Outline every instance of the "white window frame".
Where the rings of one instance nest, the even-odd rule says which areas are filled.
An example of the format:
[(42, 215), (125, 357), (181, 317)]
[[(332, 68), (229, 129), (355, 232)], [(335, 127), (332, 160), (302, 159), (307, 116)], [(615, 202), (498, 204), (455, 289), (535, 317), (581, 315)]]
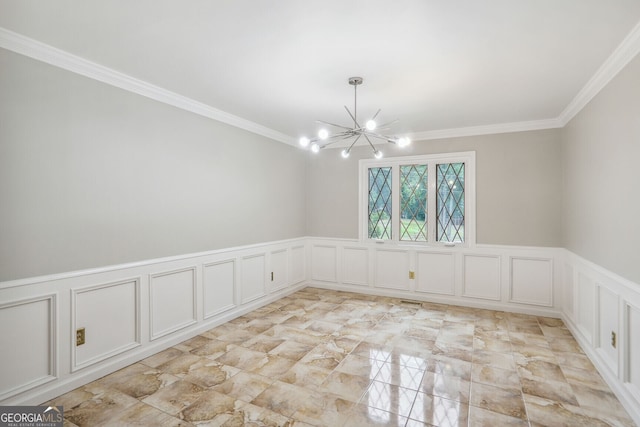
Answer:
[[(476, 245), (476, 180), (475, 163), (476, 155), (475, 151), (446, 153), (401, 157), (382, 159), (363, 159), (359, 161), (359, 241), (401, 245), (450, 247), (468, 247)], [(465, 162), (465, 241), (460, 243), (444, 242), (437, 242), (433, 240), (436, 235), (436, 164), (451, 163), (460, 163)], [(418, 165), (421, 164), (428, 164), (428, 207), (427, 211), (428, 223), (428, 242), (399, 240), (400, 230), (400, 166), (407, 165)], [(392, 239), (368, 239), (368, 169), (377, 167), (392, 167)]]

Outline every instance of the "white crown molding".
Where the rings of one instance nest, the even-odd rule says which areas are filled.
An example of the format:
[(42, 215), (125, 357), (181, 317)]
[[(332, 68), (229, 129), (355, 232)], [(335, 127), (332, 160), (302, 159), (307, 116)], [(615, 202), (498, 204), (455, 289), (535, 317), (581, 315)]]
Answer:
[(411, 135), (412, 139), (416, 141), (450, 138), (482, 135), (506, 133), (558, 128), (563, 127), (559, 119), (545, 119), (543, 120), (528, 121), (488, 125), (474, 126), (461, 128), (457, 128), (418, 132)]
[(563, 127), (574, 117), (630, 62), (640, 51), (640, 21), (632, 30), (601, 66), (587, 83), (578, 93), (559, 116), (558, 119)]
[(169, 105), (266, 137), (281, 142), (295, 146), (296, 144), (293, 138), (282, 133), (256, 123), (228, 113), (192, 99), (151, 84), (91, 61), (82, 58), (51, 46), (0, 27), (0, 47), (46, 63), (104, 83), (132, 92)]
[[(294, 137), (215, 108), (203, 103), (132, 77), (125, 74), (0, 27), (0, 47), (93, 79), (220, 122), (293, 146), (298, 146)], [(557, 118), (529, 121), (466, 127), (418, 132), (409, 135), (415, 140), (428, 140), (538, 130), (564, 127), (576, 115), (640, 52), (640, 21), (626, 37)], [(347, 145), (335, 144), (330, 148), (339, 148)]]

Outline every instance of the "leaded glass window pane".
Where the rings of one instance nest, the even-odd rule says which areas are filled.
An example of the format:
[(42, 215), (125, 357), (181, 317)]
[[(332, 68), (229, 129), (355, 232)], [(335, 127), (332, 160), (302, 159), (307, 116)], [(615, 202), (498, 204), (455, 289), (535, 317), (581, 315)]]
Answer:
[(402, 165), (400, 168), (400, 240), (409, 241), (427, 241), (427, 165)]
[(368, 237), (374, 239), (392, 239), (392, 202), (391, 198), (392, 192), (392, 167), (379, 167), (377, 168), (369, 168), (368, 173), (369, 178), (368, 207)]
[(437, 234), (437, 240), (447, 242), (464, 242), (465, 197), (465, 163), (447, 163), (437, 165), (437, 220), (436, 224)]

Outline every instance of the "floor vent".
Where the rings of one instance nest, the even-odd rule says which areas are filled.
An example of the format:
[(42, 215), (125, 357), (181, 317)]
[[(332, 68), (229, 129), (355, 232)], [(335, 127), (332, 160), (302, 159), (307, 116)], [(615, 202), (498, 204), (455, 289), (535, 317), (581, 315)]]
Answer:
[(400, 302), (403, 304), (420, 305), (421, 305), (421, 302), (417, 301), (407, 300), (401, 300)]

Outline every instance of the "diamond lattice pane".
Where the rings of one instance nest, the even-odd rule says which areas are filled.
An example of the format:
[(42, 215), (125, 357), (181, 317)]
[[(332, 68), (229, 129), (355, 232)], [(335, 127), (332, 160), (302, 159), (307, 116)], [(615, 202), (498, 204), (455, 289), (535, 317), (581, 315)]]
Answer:
[(400, 167), (400, 240), (411, 241), (427, 241), (427, 165), (404, 165)]
[(437, 221), (436, 225), (437, 231), (437, 240), (447, 242), (464, 242), (465, 195), (464, 185), (465, 181), (465, 163), (437, 164)]
[(369, 168), (368, 215), (368, 237), (374, 239), (392, 239), (392, 215), (391, 188), (392, 182), (391, 167), (382, 167), (378, 168)]

